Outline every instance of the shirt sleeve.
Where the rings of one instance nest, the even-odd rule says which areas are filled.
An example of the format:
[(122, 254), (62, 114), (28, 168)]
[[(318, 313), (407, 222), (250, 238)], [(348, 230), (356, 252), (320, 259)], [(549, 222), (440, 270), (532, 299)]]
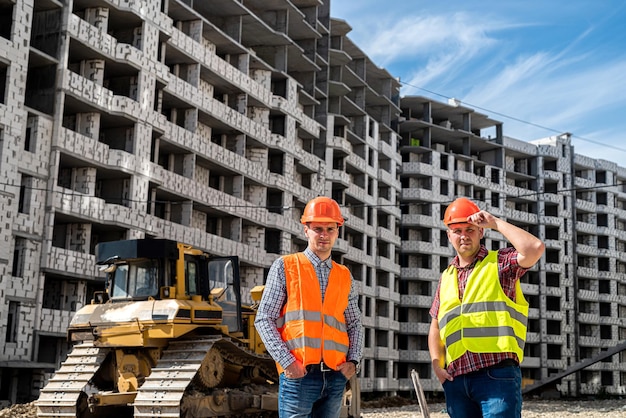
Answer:
[(268, 352), (274, 360), (280, 364), (282, 368), (286, 368), (296, 360), (281, 337), (276, 325), (276, 321), (279, 317), (282, 309), (287, 297), (285, 272), (283, 259), (279, 257), (272, 265), (269, 270), (261, 301), (258, 309), (255, 321), (255, 326)]
[(515, 300), (516, 294), (516, 282), (529, 270), (518, 265), (517, 259), (518, 251), (511, 247), (507, 247), (499, 250), (498, 253), (499, 277), (501, 286), (506, 295), (513, 300)]
[(430, 316), (435, 319), (438, 318), (438, 313), (440, 305), (440, 295), (441, 279), (440, 277), (437, 287), (436, 291), (433, 297), (433, 301), (429, 312)]
[(362, 325), (360, 309), (358, 305), (359, 296), (355, 281), (351, 276), (351, 289), (349, 294), (348, 305), (346, 308), (344, 315), (347, 327), (347, 331), (349, 340), (349, 349), (347, 355), (347, 360), (361, 361), (364, 342), (364, 330)]

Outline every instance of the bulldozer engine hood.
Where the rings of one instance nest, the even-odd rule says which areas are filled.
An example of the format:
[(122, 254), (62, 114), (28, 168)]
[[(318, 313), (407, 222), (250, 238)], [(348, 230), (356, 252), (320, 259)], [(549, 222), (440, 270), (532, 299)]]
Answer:
[(213, 322), (222, 320), (222, 311), (205, 304), (200, 305), (191, 301), (177, 300), (147, 300), (143, 301), (124, 302), (87, 305), (78, 311), (70, 323), (70, 329), (139, 322), (145, 324), (160, 322), (187, 322), (192, 321), (197, 322), (208, 321)]
[(180, 301), (172, 300), (150, 300), (148, 301), (142, 301), (124, 302), (95, 305), (88, 305), (80, 309), (71, 321), (70, 326), (78, 326), (108, 324), (142, 321), (171, 321), (175, 319), (182, 307), (181, 315), (186, 316), (185, 311), (190, 309), (181, 305)]
[(115, 336), (134, 334), (147, 334), (140, 338), (154, 338), (159, 335), (168, 336), (183, 334), (202, 325), (214, 325), (222, 322), (222, 310), (213, 306), (188, 300), (147, 300), (88, 305), (80, 309), (71, 321), (68, 331), (72, 340), (93, 339), (103, 341), (107, 339), (111, 342)]

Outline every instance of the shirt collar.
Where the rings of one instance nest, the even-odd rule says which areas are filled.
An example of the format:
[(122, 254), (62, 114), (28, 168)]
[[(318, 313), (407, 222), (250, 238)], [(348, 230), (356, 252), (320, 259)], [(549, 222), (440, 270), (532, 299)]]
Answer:
[(325, 260), (321, 260), (308, 246), (304, 251), (304, 253), (307, 257), (312, 263), (315, 266), (325, 265), (328, 269), (332, 267), (332, 261), (331, 257), (329, 257)]
[(482, 260), (488, 255), (488, 251), (486, 247), (485, 246), (481, 244), (481, 245), (477, 254), (473, 262), (468, 265), (464, 267), (461, 267), (459, 263), (459, 259), (458, 255), (455, 256), (450, 264), (452, 266), (458, 269), (466, 268), (471, 268), (475, 265), (478, 260)]

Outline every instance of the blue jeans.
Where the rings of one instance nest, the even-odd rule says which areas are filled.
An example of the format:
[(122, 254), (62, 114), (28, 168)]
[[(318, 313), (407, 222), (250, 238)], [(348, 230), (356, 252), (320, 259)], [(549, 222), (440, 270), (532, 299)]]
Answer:
[(295, 379), (287, 378), (281, 372), (279, 382), (279, 418), (309, 417), (314, 418), (339, 418), (343, 399), (343, 395), (347, 380), (341, 372), (336, 371), (322, 372), (317, 370), (307, 372), (304, 377)]
[(508, 367), (484, 369), (464, 375), (454, 377), (454, 381), (444, 381), (443, 386), (445, 394), (447, 411), (451, 418), (521, 418), (522, 401), (521, 386), (521, 369), (517, 366), (508, 366)]

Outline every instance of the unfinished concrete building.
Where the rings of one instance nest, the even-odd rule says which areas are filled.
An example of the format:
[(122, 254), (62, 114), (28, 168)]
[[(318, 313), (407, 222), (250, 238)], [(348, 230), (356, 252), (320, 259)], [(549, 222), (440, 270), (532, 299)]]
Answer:
[[(69, 350), (64, 333), (73, 313), (102, 285), (103, 274), (95, 268), (94, 247), (99, 242), (128, 238), (163, 237), (187, 242), (216, 255), (239, 255), (246, 293), (254, 285), (261, 284), (275, 257), (305, 248), (299, 217), (305, 202), (321, 193), (339, 200), (347, 220), (336, 246), (336, 260), (347, 265), (359, 283), (366, 339), (360, 383), (364, 392), (393, 393), (411, 391), (410, 369), (418, 369), (428, 392), (442, 389), (431, 375), (427, 346), (428, 310), (439, 274), (452, 255), (440, 219), (445, 206), (460, 194), (479, 200), (482, 206), (546, 239), (546, 256), (526, 277), (524, 287), (532, 306), (524, 377), (535, 381), (609, 348), (626, 338), (626, 208), (625, 169), (611, 163), (574, 155), (567, 135), (532, 144), (505, 138), (502, 124), (455, 101), (446, 104), (419, 97), (399, 98), (400, 81), (376, 65), (348, 38), (349, 23), (331, 18), (329, 0), (299, 0), (268, 2), (161, 0), (126, 2), (111, 0), (0, 0), (0, 241), (0, 404), (30, 401)], [(563, 393), (624, 392), (625, 362), (614, 357), (563, 380)], [(486, 243), (490, 249), (505, 245), (498, 234), (487, 234)]]
[[(539, 263), (524, 276), (522, 287), (530, 304), (528, 335), (522, 371), (525, 385), (541, 381), (582, 361), (591, 362), (597, 356), (623, 342), (626, 336), (626, 281), (624, 255), (626, 231), (626, 169), (608, 161), (591, 159), (574, 153), (569, 133), (528, 143), (504, 136), (502, 123), (477, 112), (452, 99), (449, 103), (440, 103), (424, 97), (403, 97), (401, 101), (404, 122), (400, 124), (402, 165), (401, 287), (398, 377), (404, 390), (410, 390), (412, 385), (407, 371), (415, 368), (424, 379), (425, 391), (440, 391), (440, 383), (433, 377), (427, 345), (430, 306), (440, 272), (446, 267), (453, 253), (441, 221), (446, 206), (459, 195), (477, 200), (482, 208), (542, 238), (546, 244), (546, 251)], [(561, 379), (556, 387), (563, 395), (623, 394), (626, 390), (626, 356), (623, 352)], [(507, 245), (499, 233), (488, 230), (484, 242), (490, 250)]]
[(64, 332), (75, 310), (89, 301), (94, 289), (102, 286), (102, 274), (95, 269), (94, 247), (98, 242), (145, 237), (164, 237), (189, 243), (216, 255), (239, 255), (246, 293), (252, 286), (263, 283), (267, 269), (279, 255), (303, 249), (306, 244), (299, 220), (305, 202), (318, 195), (331, 195), (343, 206), (347, 220), (337, 245), (336, 260), (349, 266), (361, 285), (364, 320), (368, 329), (363, 373), (364, 391), (385, 390), (392, 380), (392, 366), (398, 355), (392, 345), (399, 326), (394, 317), (400, 269), (396, 261), (400, 212), (398, 207), (400, 162), (393, 122), (399, 114), (399, 82), (377, 66), (344, 35), (351, 29), (345, 22), (331, 19), (329, 1), (303, 0), (277, 2), (221, 0), (212, 2), (164, 0), (134, 2), (70, 0), (0, 0), (0, 153), (2, 225), (0, 229), (0, 334), (4, 339), (0, 356), (0, 402), (24, 402), (36, 397), (45, 377), (57, 367), (68, 351)]

